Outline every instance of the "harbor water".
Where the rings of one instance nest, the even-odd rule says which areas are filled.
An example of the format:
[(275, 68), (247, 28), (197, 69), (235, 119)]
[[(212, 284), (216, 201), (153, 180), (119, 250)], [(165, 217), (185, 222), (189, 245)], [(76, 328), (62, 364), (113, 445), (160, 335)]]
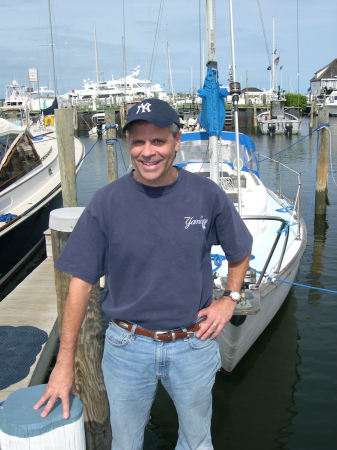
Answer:
[[(301, 173), (302, 190), (301, 211), (307, 226), (308, 238), (307, 245), (295, 282), (302, 286), (293, 286), (280, 311), (230, 375), (218, 372), (213, 392), (213, 412), (212, 427), (213, 445), (216, 450), (267, 450), (280, 449), (303, 450), (331, 450), (337, 448), (336, 418), (337, 412), (337, 294), (328, 291), (337, 291), (337, 188), (331, 175), (330, 154), (328, 175), (330, 204), (327, 208), (327, 217), (314, 218), (314, 184), (317, 155), (317, 131), (284, 152), (278, 154), (275, 159)], [(160, 386), (152, 409), (150, 422), (146, 429), (144, 449), (170, 450), (175, 448), (178, 432), (178, 423), (174, 405), (163, 388)], [(79, 206), (85, 206), (93, 193), (108, 182), (105, 135), (87, 156), (77, 178)], [(295, 143), (300, 136), (252, 136), (258, 152), (270, 156)], [(276, 187), (280, 176), (279, 167), (260, 158), (260, 177), (269, 185)], [(332, 170), (337, 184), (337, 118), (330, 117)], [(117, 146), (119, 176), (125, 175), (125, 166), (129, 168), (130, 160), (125, 139), (120, 139), (123, 156)], [(309, 134), (309, 118), (303, 118), (301, 137)], [(87, 152), (96, 143), (94, 138), (82, 137)], [(289, 181), (285, 194), (291, 198), (294, 187)], [(17, 276), (25, 276), (23, 272)]]

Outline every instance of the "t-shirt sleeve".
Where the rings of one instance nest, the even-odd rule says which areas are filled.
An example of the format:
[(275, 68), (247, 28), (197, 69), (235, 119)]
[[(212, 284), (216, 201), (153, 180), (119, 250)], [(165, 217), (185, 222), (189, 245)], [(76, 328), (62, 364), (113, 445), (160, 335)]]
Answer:
[(83, 212), (62, 251), (55, 263), (55, 267), (60, 270), (83, 280), (91, 284), (96, 284), (100, 278), (107, 272), (108, 250), (108, 242), (97, 218), (93, 217), (87, 207)]
[(215, 215), (214, 226), (213, 245), (220, 245), (225, 253), (226, 257), (229, 262), (235, 262), (239, 261), (251, 251), (253, 240), (252, 236), (244, 222), (240, 216), (232, 202), (224, 192), (219, 192), (214, 208)]

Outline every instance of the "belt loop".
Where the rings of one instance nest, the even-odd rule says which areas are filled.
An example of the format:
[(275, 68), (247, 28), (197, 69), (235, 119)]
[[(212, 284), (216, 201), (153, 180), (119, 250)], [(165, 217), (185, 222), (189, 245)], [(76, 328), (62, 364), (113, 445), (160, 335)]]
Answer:
[(133, 324), (132, 328), (130, 332), (132, 337), (133, 340), (135, 336), (135, 331), (137, 327), (137, 324)]

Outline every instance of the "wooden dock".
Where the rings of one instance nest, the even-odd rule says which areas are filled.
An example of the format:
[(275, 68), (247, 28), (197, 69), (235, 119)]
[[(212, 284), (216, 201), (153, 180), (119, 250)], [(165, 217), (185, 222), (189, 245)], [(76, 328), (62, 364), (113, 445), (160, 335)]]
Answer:
[(48, 370), (58, 342), (57, 305), (54, 277), (53, 260), (51, 257), (47, 257), (45, 261), (41, 264), (0, 303), (0, 325), (19, 326), (33, 326), (45, 331), (48, 335), (48, 339), (42, 347), (41, 352), (37, 355), (35, 363), (31, 366), (30, 371), (27, 377), (19, 382), (14, 384), (3, 390), (0, 390), (0, 402), (6, 400), (9, 394), (18, 389), (43, 383)]

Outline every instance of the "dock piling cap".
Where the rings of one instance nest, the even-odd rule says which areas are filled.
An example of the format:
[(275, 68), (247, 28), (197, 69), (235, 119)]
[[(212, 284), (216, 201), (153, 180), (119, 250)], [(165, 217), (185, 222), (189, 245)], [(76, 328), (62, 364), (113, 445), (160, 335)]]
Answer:
[(25, 388), (17, 390), (10, 394), (0, 410), (0, 431), (7, 435), (21, 438), (25, 438), (39, 436), (51, 431), (57, 428), (77, 422), (83, 414), (83, 409), (81, 401), (77, 396), (70, 395), (69, 401), (70, 414), (69, 419), (63, 419), (63, 409), (61, 400), (59, 398), (46, 418), (42, 418), (41, 415), (45, 405), (41, 406), (39, 410), (34, 410), (33, 407), (42, 395), (46, 386), (45, 384)]
[(85, 208), (83, 207), (69, 207), (67, 208), (61, 208), (51, 211), (49, 219), (49, 228), (56, 231), (67, 232), (72, 232), (78, 220)]

